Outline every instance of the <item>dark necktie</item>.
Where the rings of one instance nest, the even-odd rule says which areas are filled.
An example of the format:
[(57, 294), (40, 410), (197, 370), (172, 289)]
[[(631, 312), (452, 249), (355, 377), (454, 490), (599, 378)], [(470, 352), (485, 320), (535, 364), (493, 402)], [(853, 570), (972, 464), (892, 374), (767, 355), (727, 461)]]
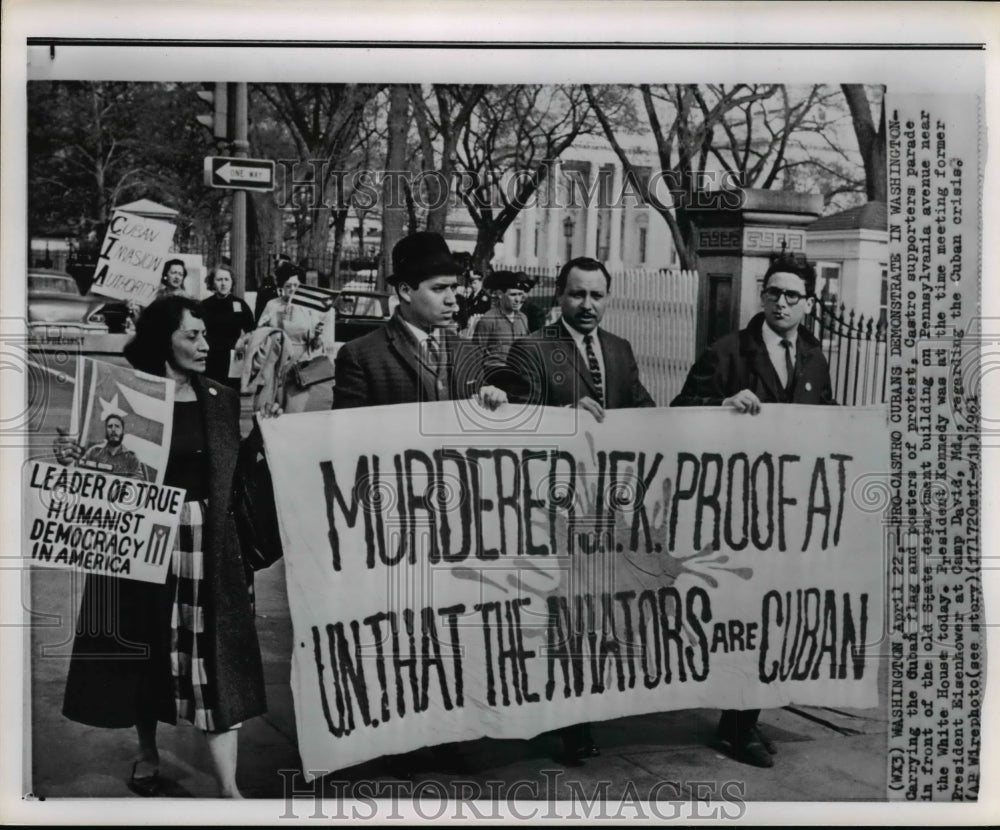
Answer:
[(593, 344), (593, 334), (586, 334), (583, 339), (585, 346), (588, 365), (592, 380), (596, 390), (598, 403), (603, 407), (605, 405), (604, 400), (603, 380), (599, 362), (596, 355)]
[(448, 400), (447, 366), (436, 338), (432, 333), (426, 340), (428, 363), (433, 370), (435, 376), (436, 400)]
[(787, 394), (790, 395), (792, 391), (794, 383), (794, 364), (791, 355), (792, 343), (788, 340), (782, 337), (781, 342), (784, 354), (786, 373), (786, 385), (785, 389)]

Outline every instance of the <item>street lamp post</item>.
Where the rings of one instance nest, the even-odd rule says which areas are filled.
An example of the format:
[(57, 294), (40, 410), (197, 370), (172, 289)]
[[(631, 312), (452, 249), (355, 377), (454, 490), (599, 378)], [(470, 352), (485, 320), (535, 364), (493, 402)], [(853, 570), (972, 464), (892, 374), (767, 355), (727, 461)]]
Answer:
[(575, 219), (571, 216), (567, 216), (563, 221), (563, 233), (565, 240), (565, 260), (568, 261), (572, 258), (572, 241), (575, 225)]

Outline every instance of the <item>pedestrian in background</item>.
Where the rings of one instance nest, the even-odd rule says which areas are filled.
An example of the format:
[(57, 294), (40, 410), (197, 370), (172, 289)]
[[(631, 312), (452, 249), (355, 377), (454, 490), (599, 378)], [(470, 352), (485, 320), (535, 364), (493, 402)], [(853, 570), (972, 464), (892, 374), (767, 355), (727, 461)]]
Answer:
[(504, 369), (507, 354), (513, 342), (529, 333), (528, 319), (521, 310), (525, 303), (531, 285), (512, 271), (496, 271), (487, 279), (487, 287), (492, 297), (493, 307), (481, 317), (475, 325), (472, 340), (481, 350), (484, 368), (487, 373)]
[(200, 307), (205, 326), (209, 349), (206, 372), (206, 376), (239, 391), (240, 377), (229, 377), (232, 354), (243, 335), (253, 330), (256, 326), (253, 314), (244, 299), (232, 295), (233, 280), (229, 270), (219, 266), (208, 274), (205, 284), (213, 293), (202, 302)]
[(187, 295), (186, 286), (187, 270), (183, 261), (179, 259), (170, 259), (164, 264), (158, 296)]
[[(670, 406), (725, 406), (745, 414), (758, 415), (763, 404), (834, 404), (828, 365), (818, 340), (800, 326), (814, 306), (816, 274), (810, 265), (782, 252), (780, 256), (773, 257), (764, 277), (761, 298), (763, 310), (751, 319), (743, 330), (724, 336), (706, 350), (691, 369), (681, 391)], [(758, 728), (759, 709), (745, 710), (723, 710), (716, 735), (729, 747), (736, 760), (759, 767), (772, 767), (775, 747)]]
[(277, 276), (280, 295), (266, 305), (258, 322), (260, 328), (271, 327), (279, 329), (285, 336), (282, 364), (279, 368), (279, 382), (282, 393), (281, 405), (285, 412), (294, 413), (305, 411), (311, 390), (299, 386), (291, 368), (312, 353), (332, 352), (333, 345), (334, 313), (332, 309), (325, 314), (292, 302), (295, 291), (302, 285), (301, 270), (290, 263)]
[[(221, 797), (237, 798), (237, 726), (266, 711), (263, 670), (253, 612), (250, 570), (243, 561), (232, 511), (237, 456), (240, 447), (239, 398), (232, 390), (204, 377), (209, 349), (198, 305), (191, 297), (174, 296), (156, 299), (140, 316), (135, 337), (125, 348), (125, 356), (136, 369), (172, 379), (175, 385), (173, 424), (164, 484), (185, 489), (185, 499), (164, 585), (88, 574), (84, 590), (63, 705), (63, 715), (77, 722), (107, 728), (136, 727), (139, 747), (127, 786), (139, 796), (156, 796), (162, 791), (157, 734), (158, 722), (173, 724), (180, 718), (190, 721), (204, 734)], [(273, 407), (260, 415), (278, 414)]]

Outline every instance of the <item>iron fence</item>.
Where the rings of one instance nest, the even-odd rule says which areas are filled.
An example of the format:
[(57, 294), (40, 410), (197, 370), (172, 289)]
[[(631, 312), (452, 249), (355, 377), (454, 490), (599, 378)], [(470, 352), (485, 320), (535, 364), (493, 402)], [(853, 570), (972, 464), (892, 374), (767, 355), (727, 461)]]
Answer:
[(838, 308), (827, 306), (818, 300), (804, 326), (819, 339), (830, 369), (834, 397), (842, 405), (871, 405), (884, 403), (886, 399), (887, 369), (888, 364), (887, 323), (884, 317), (866, 316), (847, 309), (843, 303)]

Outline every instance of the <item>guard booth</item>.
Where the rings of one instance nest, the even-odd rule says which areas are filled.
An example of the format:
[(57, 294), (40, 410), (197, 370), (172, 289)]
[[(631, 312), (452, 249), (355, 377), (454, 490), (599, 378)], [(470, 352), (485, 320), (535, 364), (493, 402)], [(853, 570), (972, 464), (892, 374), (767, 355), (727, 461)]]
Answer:
[(760, 309), (760, 286), (771, 256), (785, 245), (788, 252), (804, 256), (806, 252), (806, 228), (818, 218), (822, 209), (822, 195), (744, 188), (740, 206), (734, 207), (734, 193), (701, 193), (695, 201), (698, 206), (679, 209), (680, 218), (691, 222), (699, 261), (699, 288), (698, 353), (725, 334), (743, 327)]

